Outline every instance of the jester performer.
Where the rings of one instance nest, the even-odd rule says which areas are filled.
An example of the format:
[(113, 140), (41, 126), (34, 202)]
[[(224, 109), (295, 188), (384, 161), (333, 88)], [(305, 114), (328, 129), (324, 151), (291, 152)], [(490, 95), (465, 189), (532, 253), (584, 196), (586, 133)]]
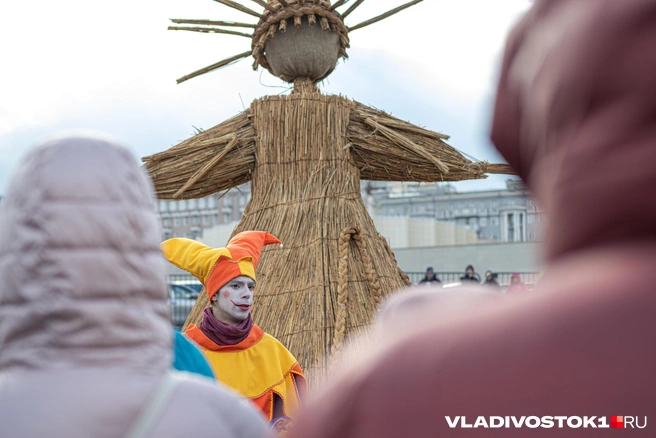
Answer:
[(306, 382), (301, 368), (296, 359), (280, 342), (252, 322), (251, 311), (256, 280), (255, 271), (264, 245), (282, 243), (268, 232), (247, 231), (238, 234), (231, 239), (225, 248), (212, 248), (190, 239), (180, 238), (169, 239), (161, 244), (165, 256), (171, 263), (195, 276), (204, 285), (210, 300), (210, 306), (204, 309), (202, 320), (199, 326), (190, 325), (184, 334), (201, 347), (219, 381), (231, 387), (253, 402), (262, 411), (275, 431), (285, 431), (291, 422), (291, 416), (299, 409), (306, 390)]

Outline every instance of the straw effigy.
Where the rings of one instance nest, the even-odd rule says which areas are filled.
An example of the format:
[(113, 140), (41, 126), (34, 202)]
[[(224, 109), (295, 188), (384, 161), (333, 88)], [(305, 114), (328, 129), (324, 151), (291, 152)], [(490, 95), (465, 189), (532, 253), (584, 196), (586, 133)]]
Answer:
[[(264, 66), (295, 85), (292, 94), (285, 96), (271, 96), (256, 100), (246, 111), (163, 152), (143, 159), (153, 179), (160, 199), (181, 199), (202, 197), (252, 181), (251, 198), (233, 234), (248, 230), (268, 231), (283, 241), (283, 247), (265, 249), (260, 260), (253, 317), (257, 324), (277, 338), (293, 353), (311, 378), (321, 377), (331, 361), (339, 357), (345, 339), (369, 326), (378, 306), (386, 296), (410, 283), (399, 267), (386, 241), (378, 232), (361, 199), (360, 180), (407, 181), (433, 182), (485, 178), (487, 173), (510, 173), (508, 166), (471, 161), (445, 142), (448, 136), (424, 129), (343, 97), (322, 94), (314, 84), (330, 73), (348, 45), (348, 31), (342, 19), (363, 1), (355, 1), (342, 16), (334, 10), (347, 2), (307, 1), (283, 0), (270, 3), (256, 2), (265, 8), (254, 31), (252, 52), (257, 66)], [(280, 47), (266, 46), (289, 29), (288, 19), (300, 32)], [(202, 293), (186, 323), (197, 323), (209, 301)], [(317, 46), (325, 48), (314, 53), (310, 49)], [(238, 8), (227, 0), (219, 2)], [(419, 2), (414, 0), (397, 10)], [(201, 20), (177, 20), (197, 23)], [(329, 60), (321, 58), (327, 51)]]

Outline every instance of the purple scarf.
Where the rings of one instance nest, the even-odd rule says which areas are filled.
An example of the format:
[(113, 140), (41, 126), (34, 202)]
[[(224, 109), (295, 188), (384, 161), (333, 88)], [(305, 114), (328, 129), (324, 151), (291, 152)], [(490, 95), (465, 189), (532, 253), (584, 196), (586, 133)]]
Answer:
[(203, 313), (203, 317), (199, 327), (202, 332), (211, 340), (215, 343), (222, 346), (230, 346), (238, 344), (247, 338), (251, 330), (253, 323), (250, 312), (248, 318), (238, 325), (233, 325), (224, 323), (215, 318), (210, 307), (206, 307)]

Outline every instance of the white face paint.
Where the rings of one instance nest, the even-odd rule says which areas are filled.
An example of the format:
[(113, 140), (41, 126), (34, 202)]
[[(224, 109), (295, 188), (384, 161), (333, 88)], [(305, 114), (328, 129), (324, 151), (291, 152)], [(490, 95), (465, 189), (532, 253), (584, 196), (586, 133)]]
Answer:
[(213, 315), (220, 321), (229, 324), (237, 325), (247, 319), (251, 309), (253, 300), (253, 293), (255, 285), (255, 281), (248, 277), (244, 276), (240, 276), (233, 279), (221, 288), (218, 293), (213, 296), (211, 306)]

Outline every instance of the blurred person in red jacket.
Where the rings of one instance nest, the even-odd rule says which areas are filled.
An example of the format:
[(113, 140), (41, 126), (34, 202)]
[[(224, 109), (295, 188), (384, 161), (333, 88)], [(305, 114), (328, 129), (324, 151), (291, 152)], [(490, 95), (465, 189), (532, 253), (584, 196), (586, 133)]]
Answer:
[(528, 291), (528, 287), (521, 279), (520, 275), (517, 273), (512, 273), (510, 279), (510, 283), (505, 293), (510, 294), (523, 293)]
[[(383, 311), (389, 319), (378, 323), (378, 332), (398, 318), (391, 341), (384, 341), (314, 400), (297, 423), (292, 436), (313, 438), (482, 436), (491, 437), (556, 436), (597, 437), (611, 433), (600, 429), (613, 421), (606, 416), (620, 414), (613, 425), (628, 425), (620, 420), (656, 418), (656, 345), (652, 339), (656, 332), (654, 280), (649, 274), (656, 266), (656, 2), (652, 0), (538, 0), (509, 36), (503, 61), (492, 128), (493, 143), (530, 188), (549, 215), (545, 258), (547, 269), (534, 294), (523, 294), (520, 299), (494, 301), (472, 313), (465, 304), (445, 317), (429, 317), (445, 306), (445, 294), (424, 295), (421, 305), (411, 305), (417, 292), (406, 293)], [(475, 431), (493, 416), (537, 418), (538, 428), (498, 427)], [(574, 420), (554, 423), (557, 430), (543, 429), (542, 417), (566, 416)], [(631, 431), (633, 436), (653, 436), (653, 425)], [(581, 427), (575, 417), (591, 416), (596, 427)], [(459, 299), (479, 300), (483, 295), (470, 294)]]

